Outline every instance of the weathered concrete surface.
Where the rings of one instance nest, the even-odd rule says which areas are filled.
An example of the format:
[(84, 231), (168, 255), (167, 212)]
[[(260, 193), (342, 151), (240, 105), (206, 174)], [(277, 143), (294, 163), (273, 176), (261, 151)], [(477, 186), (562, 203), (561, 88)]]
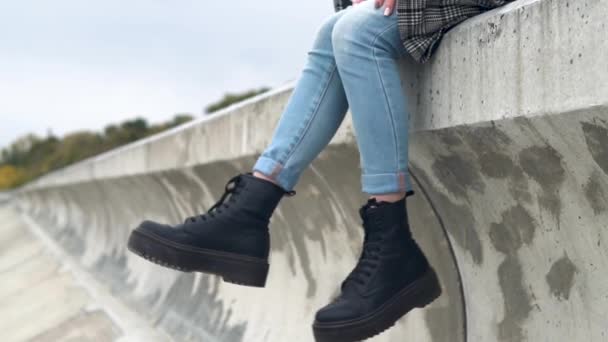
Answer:
[[(450, 31), (430, 64), (422, 66), (403, 60), (402, 78), (412, 115), (411, 168), (417, 194), (408, 203), (413, 229), (440, 274), (445, 294), (429, 308), (411, 313), (394, 328), (374, 341), (602, 341), (608, 339), (608, 265), (606, 216), (608, 207), (608, 46), (607, 1), (599, 0), (564, 1), (560, 0), (520, 1), (469, 20)], [(126, 252), (125, 243), (130, 230), (144, 217), (172, 223), (205, 210), (219, 197), (229, 176), (249, 169), (268, 141), (291, 90), (288, 86), (187, 125), (61, 170), (27, 185), (16, 194), (19, 207), (120, 299), (177, 340), (210, 341), (310, 341), (312, 315), (336, 292), (339, 282), (354, 264), (362, 235), (356, 209), (365, 201), (359, 190), (359, 159), (350, 119), (346, 120), (332, 142), (305, 173), (297, 187), (298, 195), (282, 202), (272, 222), (271, 272), (267, 290), (237, 287), (207, 276), (184, 274), (160, 268)]]
[(11, 197), (10, 193), (8, 192), (0, 192), (0, 204), (7, 202)]
[(136, 341), (165, 342), (170, 340), (166, 335), (154, 330), (149, 322), (145, 322), (123, 305), (113, 301), (100, 284), (92, 283), (87, 275), (82, 273), (74, 263), (51, 242), (41, 235), (40, 229), (17, 213), (10, 205), (0, 205), (0, 290), (0, 334), (2, 341), (12, 342), (21, 341), (51, 342), (64, 341)]
[(3, 341), (55, 341), (71, 339), (82, 341), (109, 341), (117, 338), (120, 334), (120, 330), (105, 313), (91, 306), (92, 300), (78, 284), (71, 274), (62, 269), (61, 265), (45, 248), (42, 242), (38, 240), (28, 231), (20, 217), (12, 210), (5, 206), (0, 206), (0, 222), (3, 222), (0, 231), (0, 329)]
[[(139, 309), (147, 318), (156, 322), (178, 340), (259, 341), (281, 341), (288, 337), (299, 342), (312, 340), (311, 323), (315, 312), (336, 292), (340, 282), (354, 263), (360, 247), (362, 229), (356, 212), (364, 200), (357, 187), (358, 173), (345, 174), (335, 171), (335, 162), (349, 170), (357, 167), (356, 149), (352, 146), (332, 146), (303, 176), (298, 195), (283, 202), (273, 218), (271, 273), (265, 290), (245, 288), (221, 282), (218, 278), (195, 274), (184, 274), (159, 267), (125, 251), (125, 242), (131, 229), (144, 217), (170, 222), (177, 222), (210, 206), (222, 193), (226, 175), (234, 174), (255, 161), (251, 157), (179, 170), (41, 189), (22, 195), (21, 208), (48, 229), (49, 233), (96, 275), (111, 285), (117, 296)], [(425, 201), (421, 197), (410, 205), (427, 216), (413, 215), (422, 242), (444, 279), (445, 295), (427, 311), (416, 312), (385, 336), (384, 340), (393, 340), (407, 336), (418, 341), (430, 340), (430, 335), (447, 333), (424, 328), (428, 325), (451, 329), (447, 336), (436, 341), (463, 341), (462, 301), (458, 276), (445, 235)]]
[(608, 145), (600, 143), (608, 138), (608, 110), (602, 109), (551, 116), (526, 118), (460, 127), (418, 134), (414, 144), (412, 170), (441, 217), (453, 243), (464, 287), (469, 341), (605, 341), (608, 337), (608, 280), (608, 253), (605, 246), (608, 239), (607, 220), (608, 177), (601, 164), (607, 161), (603, 156)]

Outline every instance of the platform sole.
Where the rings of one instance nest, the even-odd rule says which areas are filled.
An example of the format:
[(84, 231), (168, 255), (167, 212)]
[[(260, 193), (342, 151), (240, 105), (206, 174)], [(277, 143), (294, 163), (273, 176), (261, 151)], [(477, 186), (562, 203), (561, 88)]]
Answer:
[(432, 302), (441, 295), (441, 288), (435, 271), (430, 267), (427, 272), (420, 278), (402, 290), (373, 313), (363, 318), (355, 320), (323, 324), (318, 322), (313, 323), (313, 331), (316, 342), (351, 342), (365, 340), (381, 333), (393, 326), (400, 318), (415, 308), (423, 308)]
[(150, 261), (162, 266), (185, 272), (201, 272), (221, 276), (225, 282), (254, 287), (265, 287), (269, 266), (267, 260), (248, 256), (205, 249), (201, 249), (179, 244), (139, 230), (134, 230), (131, 234), (128, 241), (128, 250)]

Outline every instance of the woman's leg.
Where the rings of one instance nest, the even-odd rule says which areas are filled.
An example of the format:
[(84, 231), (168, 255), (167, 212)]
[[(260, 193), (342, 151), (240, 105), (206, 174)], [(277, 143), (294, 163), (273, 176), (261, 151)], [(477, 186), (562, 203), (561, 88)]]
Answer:
[(341, 80), (337, 70), (332, 43), (332, 32), (335, 24), (347, 11), (340, 11), (328, 18), (318, 30), (312, 49), (308, 52), (308, 58), (305, 66), (275, 130), (270, 144), (258, 159), (253, 167), (254, 175), (274, 182), (286, 190), (291, 191), (297, 182), (301, 174), (329, 142), (339, 127), (348, 109), (348, 104)]
[(329, 142), (343, 119), (350, 104), (361, 157), (362, 181), (363, 191), (383, 201), (396, 202), (412, 189), (407, 172), (408, 152), (408, 114), (396, 60), (407, 53), (401, 44), (397, 24), (396, 11), (390, 16), (384, 16), (381, 10), (375, 9), (373, 0), (350, 7), (333, 15), (321, 26), (305, 67), (275, 131), (271, 143), (263, 153), (254, 166), (257, 176), (273, 181), (287, 190), (292, 190), (302, 172)]
[(406, 107), (406, 100), (402, 90), (397, 61), (407, 53), (400, 41), (396, 11), (390, 16), (383, 15), (383, 9), (376, 9), (373, 1), (367, 1), (344, 11), (345, 15), (335, 25), (332, 36), (333, 48), (339, 74), (342, 80), (352, 115), (353, 123), (361, 156), (362, 182), (363, 191), (381, 200), (392, 201), (400, 199), (407, 192), (412, 190), (407, 171), (408, 155), (408, 126), (409, 114)]
[(438, 298), (442, 290), (435, 273), (410, 232), (407, 214), (405, 194), (412, 189), (407, 175), (408, 145), (408, 114), (401, 86), (397, 60), (406, 53), (400, 42), (396, 15), (383, 16), (384, 8), (376, 9), (373, 0), (369, 0), (347, 10), (334, 27), (332, 38), (335, 59), (351, 110), (361, 157), (363, 191), (373, 195), (359, 210), (365, 234), (359, 261), (340, 286), (340, 295), (316, 313), (313, 329), (317, 342), (342, 341), (361, 341), (377, 334), (392, 326), (400, 317), (417, 307), (423, 307)]

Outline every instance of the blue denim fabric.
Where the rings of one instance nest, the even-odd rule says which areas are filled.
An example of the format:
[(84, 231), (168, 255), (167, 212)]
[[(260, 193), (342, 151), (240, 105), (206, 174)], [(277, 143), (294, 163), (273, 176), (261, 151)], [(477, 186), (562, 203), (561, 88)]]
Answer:
[(288, 192), (293, 189), (303, 171), (331, 140), (350, 106), (353, 124), (360, 154), (362, 191), (372, 195), (411, 191), (411, 185), (407, 171), (408, 153), (408, 125), (409, 117), (399, 75), (397, 60), (407, 54), (400, 40), (396, 13), (384, 17), (384, 7), (376, 9), (372, 0), (368, 0), (358, 5), (349, 7), (330, 16), (319, 29), (306, 63), (274, 132), (272, 141), (255, 163), (253, 169), (276, 180)]

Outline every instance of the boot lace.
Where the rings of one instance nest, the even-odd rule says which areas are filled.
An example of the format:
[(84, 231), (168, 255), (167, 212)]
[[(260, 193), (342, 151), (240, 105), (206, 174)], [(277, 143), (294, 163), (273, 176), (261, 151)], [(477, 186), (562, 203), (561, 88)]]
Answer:
[(359, 259), (355, 267), (342, 284), (343, 289), (350, 284), (358, 284), (362, 286), (369, 280), (378, 266), (380, 258), (381, 247), (383, 238), (381, 234), (373, 231), (382, 224), (382, 218), (377, 215), (367, 215), (365, 211), (367, 206), (360, 209), (360, 214), (363, 219), (363, 224), (365, 232), (363, 246)]
[[(241, 179), (239, 174), (230, 179), (225, 186), (225, 192), (217, 202), (204, 214), (195, 216), (189, 217), (185, 220), (185, 223), (192, 223), (203, 220), (204, 221), (215, 217), (216, 214), (222, 214), (222, 209), (226, 209), (230, 207), (230, 203), (226, 203), (226, 198), (230, 195), (237, 195), (241, 191), (238, 191), (238, 186)], [(227, 202), (234, 202), (235, 199), (234, 196), (230, 196)]]

